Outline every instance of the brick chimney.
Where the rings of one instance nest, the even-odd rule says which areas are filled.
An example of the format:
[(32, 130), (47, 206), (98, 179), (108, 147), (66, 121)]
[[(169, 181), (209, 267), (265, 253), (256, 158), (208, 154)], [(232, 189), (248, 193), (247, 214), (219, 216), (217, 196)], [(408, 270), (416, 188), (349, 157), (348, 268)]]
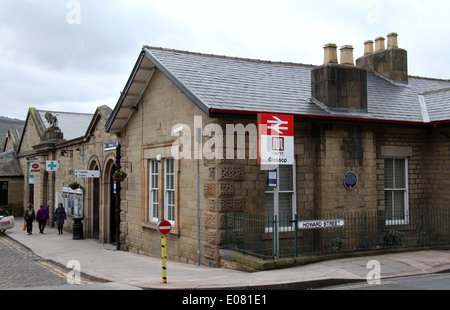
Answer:
[(403, 82), (408, 82), (407, 55), (407, 51), (403, 49), (398, 48), (397, 33), (389, 33), (387, 36), (388, 40), (387, 44), (387, 48), (385, 48), (385, 38), (379, 37), (375, 39), (375, 52), (371, 53), (369, 51), (370, 49), (368, 41), (365, 42), (365, 54), (356, 60), (356, 66), (367, 69), (367, 70), (376, 72), (394, 81)]
[(334, 109), (353, 111), (367, 111), (367, 71), (362, 68), (355, 67), (353, 61), (353, 47), (348, 45), (341, 46), (341, 64), (337, 64), (336, 49), (336, 44), (327, 44), (324, 48), (325, 56), (323, 65), (315, 68), (311, 71), (311, 87), (312, 97), (316, 99), (328, 107)]

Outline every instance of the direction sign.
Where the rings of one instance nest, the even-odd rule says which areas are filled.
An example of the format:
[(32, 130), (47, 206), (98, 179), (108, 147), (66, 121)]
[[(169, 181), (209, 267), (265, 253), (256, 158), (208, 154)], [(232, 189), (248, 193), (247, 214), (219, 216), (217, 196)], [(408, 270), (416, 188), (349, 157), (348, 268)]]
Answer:
[(100, 171), (96, 170), (75, 170), (75, 177), (82, 178), (100, 178)]
[(258, 116), (258, 123), (259, 163), (262, 165), (294, 165), (294, 119), (293, 115), (261, 113)]
[(163, 235), (166, 235), (170, 233), (172, 227), (169, 221), (165, 220), (159, 222), (157, 228), (159, 232)]

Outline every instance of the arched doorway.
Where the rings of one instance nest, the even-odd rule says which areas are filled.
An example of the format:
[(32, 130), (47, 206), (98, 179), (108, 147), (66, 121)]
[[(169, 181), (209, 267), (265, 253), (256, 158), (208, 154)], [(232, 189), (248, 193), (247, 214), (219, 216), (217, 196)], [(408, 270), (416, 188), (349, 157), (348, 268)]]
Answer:
[(100, 238), (101, 242), (106, 243), (114, 243), (116, 239), (115, 233), (116, 229), (115, 208), (116, 203), (115, 186), (114, 181), (112, 177), (116, 169), (115, 160), (113, 156), (109, 156), (109, 157), (105, 162), (102, 178), (101, 205), (100, 214), (101, 218), (100, 225), (101, 229), (100, 234)]
[(109, 202), (110, 200), (109, 210), (110, 210), (109, 214), (110, 214), (109, 218), (110, 226), (109, 224), (110, 230), (110, 232), (109, 237), (110, 243), (115, 243), (116, 241), (116, 227), (117, 223), (116, 214), (116, 193), (117, 187), (116, 183), (113, 179), (113, 175), (116, 170), (116, 168), (115, 163), (110, 171), (109, 178), (110, 182), (110, 197)]
[[(101, 222), (101, 180), (99, 176), (94, 178), (88, 178), (88, 198), (89, 208), (88, 206), (89, 214), (89, 221), (85, 224), (88, 224), (87, 233), (89, 237), (95, 239), (100, 240)], [(88, 167), (89, 170), (100, 171), (99, 167), (98, 158), (94, 158), (91, 162)]]
[[(95, 239), (99, 240), (100, 234), (100, 179), (98, 178), (94, 178), (93, 181), (93, 232), (92, 237)], [(98, 166), (96, 164), (93, 170), (98, 170)]]

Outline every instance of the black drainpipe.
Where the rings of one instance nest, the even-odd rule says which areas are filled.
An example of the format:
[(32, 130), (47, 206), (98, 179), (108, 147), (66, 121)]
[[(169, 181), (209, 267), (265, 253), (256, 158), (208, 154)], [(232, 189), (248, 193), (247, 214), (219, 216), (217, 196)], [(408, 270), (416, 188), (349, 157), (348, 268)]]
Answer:
[[(116, 182), (116, 196), (115, 203), (116, 201), (115, 212), (115, 216), (116, 228), (115, 226), (116, 232), (116, 249), (120, 251), (120, 182)], [(121, 168), (120, 162), (121, 160), (121, 147), (119, 142), (116, 148), (116, 171), (119, 171)]]

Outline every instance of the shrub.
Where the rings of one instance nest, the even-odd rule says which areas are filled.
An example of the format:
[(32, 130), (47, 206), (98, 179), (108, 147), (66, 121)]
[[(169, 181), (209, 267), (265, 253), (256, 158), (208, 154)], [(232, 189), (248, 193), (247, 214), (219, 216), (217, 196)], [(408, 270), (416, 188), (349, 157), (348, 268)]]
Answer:
[(406, 233), (393, 229), (383, 233), (381, 243), (380, 242), (381, 247), (398, 247), (403, 245), (403, 238), (405, 234)]

